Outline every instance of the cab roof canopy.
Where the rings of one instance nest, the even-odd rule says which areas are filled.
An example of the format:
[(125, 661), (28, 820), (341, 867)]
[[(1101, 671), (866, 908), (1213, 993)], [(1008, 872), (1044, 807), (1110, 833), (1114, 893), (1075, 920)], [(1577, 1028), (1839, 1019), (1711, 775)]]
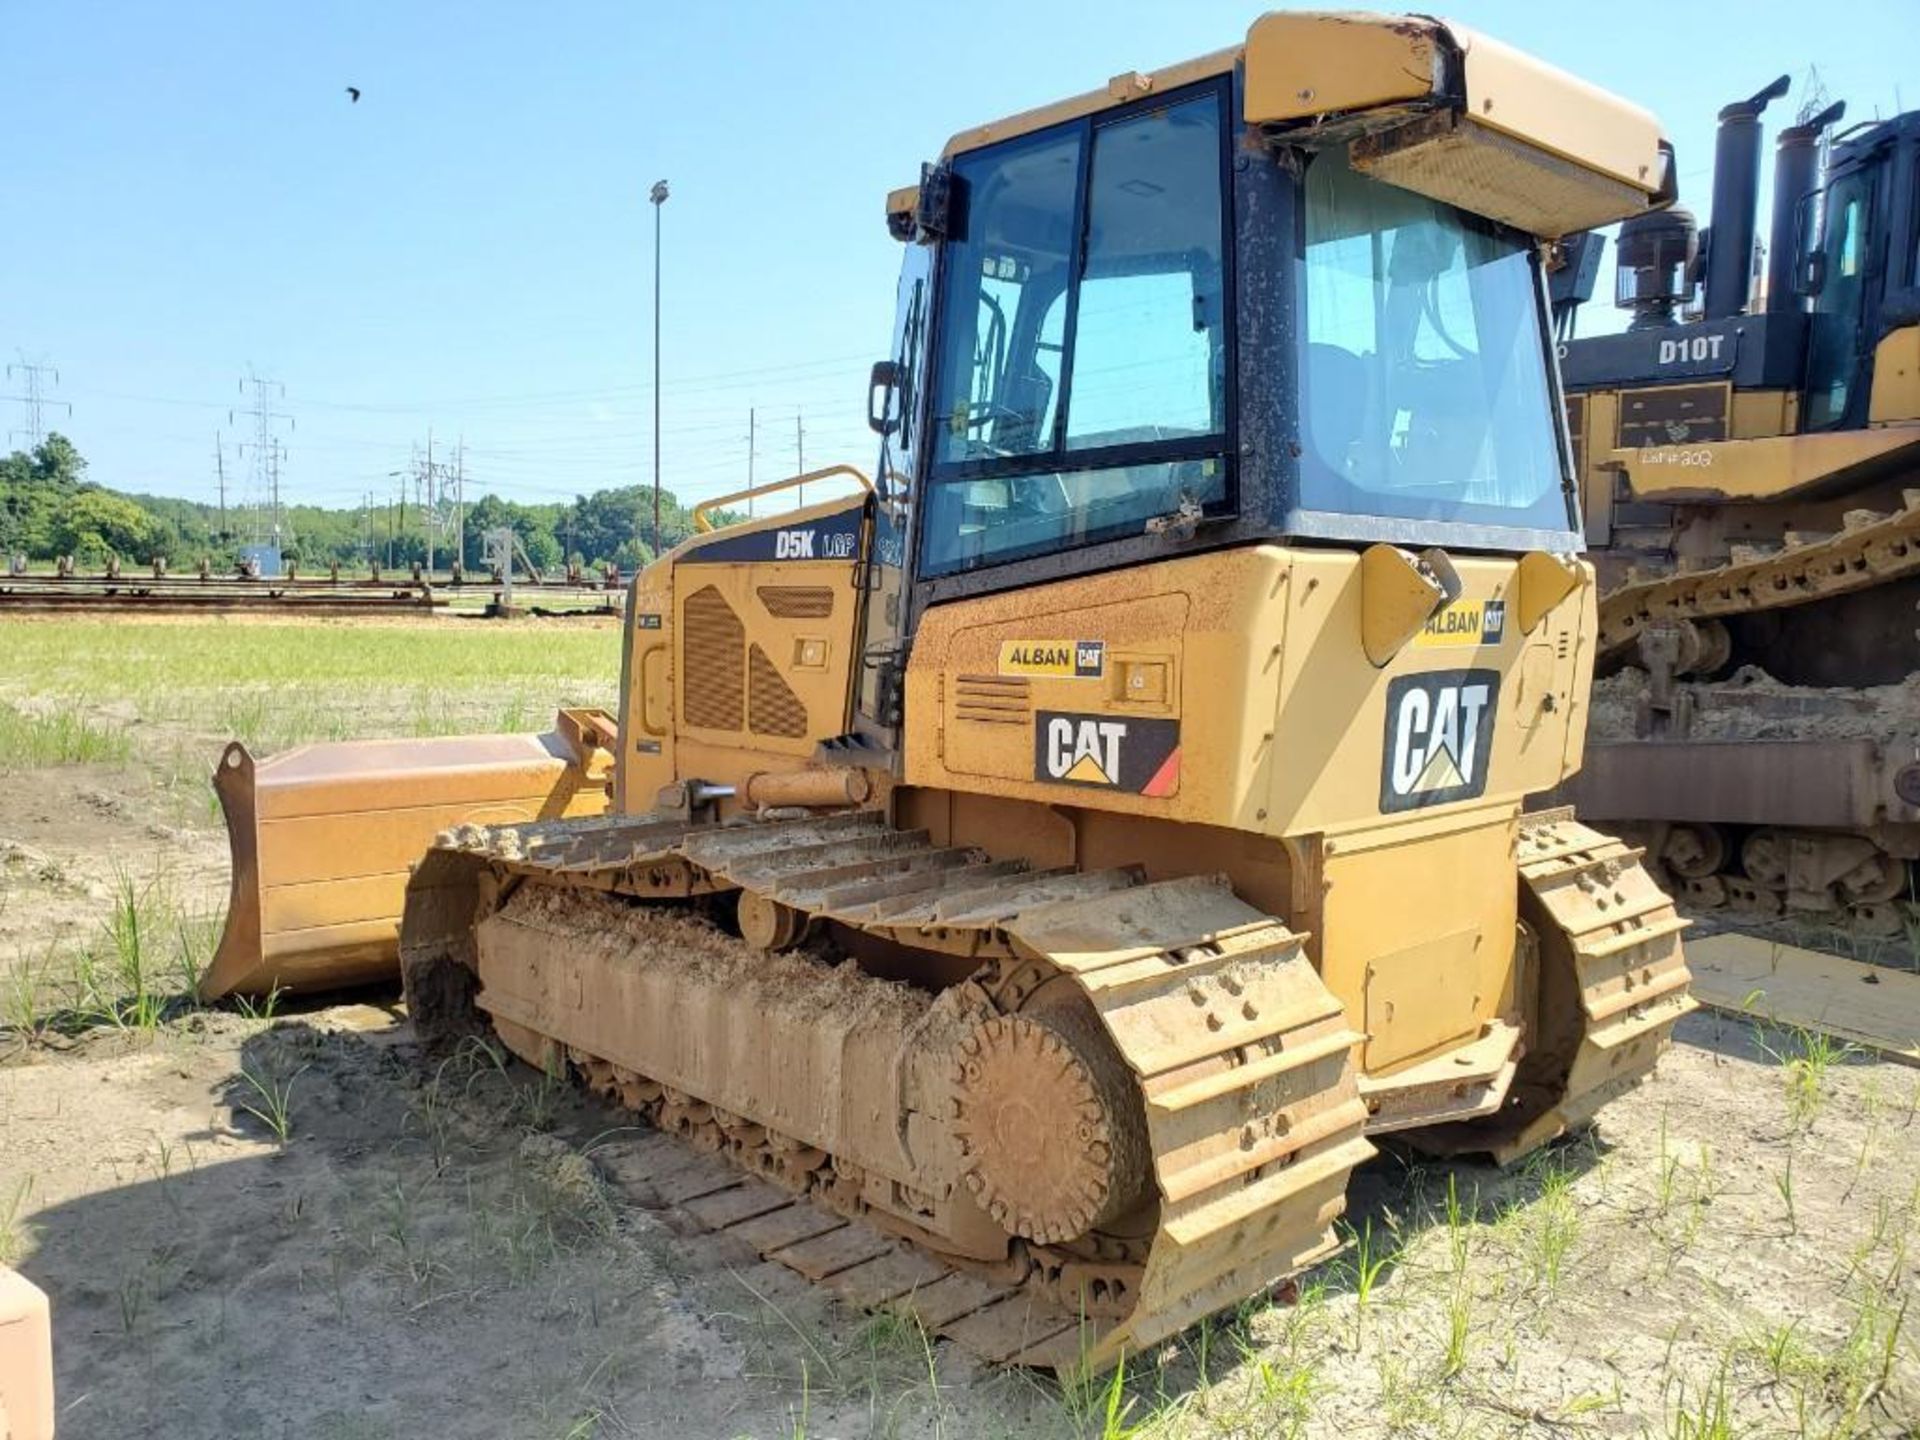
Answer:
[[(1547, 239), (1619, 220), (1671, 202), (1671, 154), (1651, 113), (1489, 37), (1438, 19), (1357, 12), (1273, 12), (1254, 21), (1243, 44), (1163, 69), (1117, 75), (1103, 88), (960, 132), (945, 147), (943, 159), (1229, 72), (1244, 61), (1245, 121), (1276, 143), (1311, 149), (1347, 144), (1355, 170)], [(896, 234), (906, 233), (917, 190), (910, 186), (887, 197)]]

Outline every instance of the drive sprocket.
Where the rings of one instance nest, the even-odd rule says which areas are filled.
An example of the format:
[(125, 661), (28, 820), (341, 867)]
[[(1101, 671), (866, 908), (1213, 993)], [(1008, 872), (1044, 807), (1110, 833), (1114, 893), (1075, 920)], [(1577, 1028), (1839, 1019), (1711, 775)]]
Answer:
[(1042, 1243), (1064, 1243), (1131, 1211), (1149, 1197), (1145, 1126), (1136, 1094), (1128, 1094), (1128, 1077), (1111, 1045), (1088, 1045), (1089, 1036), (1074, 1037), (1070, 1020), (1024, 1015), (992, 1016), (959, 1041), (954, 1067), (954, 1112), (951, 1129), (963, 1160), (962, 1182), (990, 1216), (1013, 1233)]

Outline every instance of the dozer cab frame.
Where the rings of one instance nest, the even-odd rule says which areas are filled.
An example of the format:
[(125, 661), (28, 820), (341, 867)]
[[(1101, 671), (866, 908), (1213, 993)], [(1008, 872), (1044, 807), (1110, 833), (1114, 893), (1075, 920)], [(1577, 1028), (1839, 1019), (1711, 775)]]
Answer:
[(874, 1301), (906, 1296), (923, 1323), (993, 1361), (1109, 1364), (1330, 1254), (1349, 1176), (1381, 1133), (1511, 1158), (1561, 1134), (1648, 1073), (1689, 1001), (1676, 915), (1627, 848), (1558, 813), (1522, 820), (1522, 802), (1576, 767), (1595, 628), (1548, 331), (1540, 241), (1663, 203), (1671, 161), (1650, 117), (1483, 37), (1429, 20), (1298, 13), (1263, 17), (1239, 46), (961, 134), (886, 211), (905, 252), (893, 345), (869, 396), (881, 459), (854, 494), (693, 537), (635, 578), (628, 609), (609, 815), (452, 828), (413, 869), (399, 941), (411, 1017), (430, 1040), (482, 1026), (531, 1063), (562, 1069), (748, 1174), (672, 1188), (777, 1259)]

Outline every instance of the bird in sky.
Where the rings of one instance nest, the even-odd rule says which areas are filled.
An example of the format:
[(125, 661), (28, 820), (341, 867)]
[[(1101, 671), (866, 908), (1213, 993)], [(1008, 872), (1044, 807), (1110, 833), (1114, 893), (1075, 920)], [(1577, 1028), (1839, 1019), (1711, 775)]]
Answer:
[(359, 88), (352, 86), (346, 86), (346, 92), (350, 99), (350, 103), (357, 103), (361, 96), (361, 92)]

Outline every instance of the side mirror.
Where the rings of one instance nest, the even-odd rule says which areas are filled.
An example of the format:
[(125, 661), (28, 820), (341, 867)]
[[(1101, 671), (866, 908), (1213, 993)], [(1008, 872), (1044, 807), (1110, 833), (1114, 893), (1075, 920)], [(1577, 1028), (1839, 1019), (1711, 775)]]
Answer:
[(1818, 296), (1824, 288), (1828, 270), (1828, 256), (1824, 250), (1816, 250), (1804, 257), (1801, 267), (1799, 290), (1801, 295), (1809, 298)]
[[(870, 375), (868, 405), (868, 424), (872, 431), (883, 436), (888, 435), (898, 428), (898, 420), (887, 415), (898, 380), (898, 367), (895, 361), (888, 360), (874, 363)], [(875, 404), (876, 393), (879, 397), (878, 408)]]

